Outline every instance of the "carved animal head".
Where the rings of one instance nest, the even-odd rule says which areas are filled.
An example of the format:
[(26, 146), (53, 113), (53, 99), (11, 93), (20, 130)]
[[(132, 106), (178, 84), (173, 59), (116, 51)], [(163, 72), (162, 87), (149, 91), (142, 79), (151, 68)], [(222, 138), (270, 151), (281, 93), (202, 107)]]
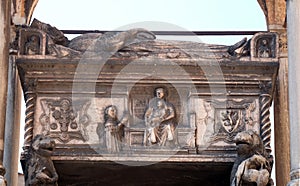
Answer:
[(235, 142), (237, 146), (237, 151), (238, 155), (246, 155), (250, 156), (254, 154), (257, 154), (264, 155), (265, 151), (262, 141), (259, 135), (255, 132), (251, 130), (246, 130), (248, 131), (245, 131), (238, 133), (234, 139)]
[(32, 150), (36, 152), (37, 154), (48, 157), (49, 156), (51, 155), (55, 148), (55, 141), (48, 136), (41, 135), (37, 135), (33, 140), (32, 146)]

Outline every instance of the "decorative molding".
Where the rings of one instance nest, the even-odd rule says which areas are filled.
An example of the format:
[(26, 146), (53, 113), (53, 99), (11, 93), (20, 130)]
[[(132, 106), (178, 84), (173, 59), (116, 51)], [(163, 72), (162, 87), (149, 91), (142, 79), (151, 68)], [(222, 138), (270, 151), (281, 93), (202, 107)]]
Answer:
[(283, 33), (279, 33), (279, 52), (280, 56), (284, 56), (287, 57), (288, 50), (287, 47), (288, 43), (287, 45), (287, 33), (285, 32), (281, 32)]
[(300, 180), (300, 169), (295, 169), (297, 170), (293, 170), (290, 172), (290, 176), (291, 180), (288, 185), (289, 186), (299, 186)]

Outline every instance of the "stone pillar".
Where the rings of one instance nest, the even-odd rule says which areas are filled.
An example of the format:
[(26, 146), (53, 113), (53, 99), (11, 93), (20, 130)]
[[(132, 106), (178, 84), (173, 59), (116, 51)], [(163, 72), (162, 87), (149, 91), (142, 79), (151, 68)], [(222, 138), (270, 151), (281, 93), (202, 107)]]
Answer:
[(300, 1), (296, 0), (287, 0), (287, 22), (288, 44), (288, 57), (289, 63), (288, 68), (289, 72), (288, 76), (289, 82), (289, 103), (290, 125), (290, 157), (291, 167), (290, 176), (291, 180), (288, 185), (291, 186), (300, 186), (300, 82), (300, 35)]
[(5, 185), (6, 185), (4, 178), (5, 170), (3, 164), (4, 139), (5, 123), (6, 115), (6, 111), (7, 89), (7, 84), (9, 56), (10, 28), (10, 17), (11, 1), (9, 0), (0, 0), (0, 75), (0, 107), (1, 105), (0, 112), (0, 186)]
[(290, 153), (289, 149), (290, 143), (289, 136), (289, 109), (287, 99), (288, 101), (288, 69), (287, 46), (286, 23), (286, 0), (257, 0), (262, 9), (264, 14), (265, 14), (268, 31), (278, 33), (279, 37), (279, 62), (280, 64), (278, 72), (278, 77), (276, 83), (276, 89), (274, 97), (274, 125), (275, 145), (276, 181), (276, 185), (282, 186), (287, 185), (289, 181), (290, 165)]
[(289, 115), (288, 94), (288, 69), (287, 46), (287, 40), (286, 29), (282, 28), (275, 30), (271, 30), (278, 33), (279, 37), (279, 60), (280, 66), (278, 72), (278, 77), (276, 83), (276, 89), (274, 99), (274, 116), (275, 152), (275, 157), (276, 179), (276, 184), (281, 186), (287, 185), (290, 180), (289, 178), (290, 168), (290, 141), (289, 137), (290, 132), (289, 123)]
[(5, 146), (4, 157), (4, 165), (6, 168), (6, 172), (5, 176), (8, 185), (13, 186), (18, 186), (18, 167), (19, 151), (19, 147), (20, 127), (20, 118), (21, 100), (21, 96), (22, 96), (20, 83), (15, 62), (15, 56), (10, 56), (8, 75), (8, 82), (7, 105), (5, 133), (5, 143), (4, 148)]

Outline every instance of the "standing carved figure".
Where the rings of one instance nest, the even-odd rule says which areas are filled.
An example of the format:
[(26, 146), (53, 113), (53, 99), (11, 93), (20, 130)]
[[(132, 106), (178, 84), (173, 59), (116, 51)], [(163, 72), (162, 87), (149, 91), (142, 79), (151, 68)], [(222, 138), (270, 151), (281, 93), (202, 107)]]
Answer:
[(115, 153), (120, 151), (122, 147), (122, 143), (124, 140), (124, 129), (125, 125), (128, 121), (128, 117), (126, 116), (125, 115), (121, 121), (118, 120), (117, 115), (117, 107), (113, 105), (110, 105), (105, 108), (104, 115), (104, 129), (105, 133), (103, 133), (103, 127), (99, 123), (97, 130), (98, 135), (99, 137), (100, 143), (102, 143), (101, 141), (105, 141), (106, 148), (109, 153)]
[(42, 135), (37, 135), (33, 140), (33, 142), (30, 148), (28, 156), (26, 158), (25, 181), (25, 185), (28, 186), (57, 186), (58, 175), (56, 171), (53, 163), (50, 157), (55, 147), (55, 142), (50, 137)]
[(231, 186), (272, 186), (273, 182), (270, 176), (272, 167), (272, 163), (269, 159), (266, 153), (260, 136), (251, 130), (247, 130), (249, 131), (244, 131), (237, 134), (234, 140), (237, 146), (237, 152), (238, 156), (234, 164), (231, 174)]
[(170, 103), (166, 101), (167, 93), (165, 88), (160, 87), (155, 89), (155, 98), (150, 100), (149, 105), (145, 113), (145, 117), (144, 118), (147, 129), (146, 128), (144, 142), (146, 145), (151, 144), (158, 144), (159, 146), (163, 146), (176, 145), (177, 141), (176, 137), (175, 130), (177, 126), (176, 118), (176, 114), (174, 106)]

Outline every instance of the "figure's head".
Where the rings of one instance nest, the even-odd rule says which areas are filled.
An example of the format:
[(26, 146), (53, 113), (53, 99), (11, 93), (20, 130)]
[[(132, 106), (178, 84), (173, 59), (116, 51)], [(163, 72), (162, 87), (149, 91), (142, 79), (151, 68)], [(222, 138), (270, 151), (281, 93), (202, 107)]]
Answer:
[(159, 87), (155, 89), (155, 97), (159, 98), (160, 99), (164, 99), (167, 95), (166, 89), (162, 87)]
[(255, 132), (251, 130), (246, 130), (248, 131), (243, 131), (237, 134), (234, 140), (237, 146), (237, 150), (238, 154), (247, 154), (251, 155), (256, 154), (264, 154), (264, 150), (265, 150), (261, 139), (259, 135)]
[(265, 39), (263, 39), (262, 42), (263, 45), (267, 45), (268, 43), (269, 42)]
[(161, 109), (162, 107), (163, 109), (164, 104), (165, 103), (161, 100), (160, 99), (157, 103), (157, 107)]
[(117, 117), (117, 110), (116, 106), (112, 105), (111, 105), (107, 107), (106, 106), (105, 113), (106, 117), (109, 118), (116, 119)]
[(50, 156), (54, 150), (55, 148), (55, 141), (48, 136), (47, 136), (40, 134), (36, 136), (35, 136), (32, 143), (32, 148), (36, 153), (41, 155), (44, 156)]
[(207, 112), (213, 109), (211, 107), (211, 102), (206, 102), (206, 100), (203, 104), (205, 111)]

